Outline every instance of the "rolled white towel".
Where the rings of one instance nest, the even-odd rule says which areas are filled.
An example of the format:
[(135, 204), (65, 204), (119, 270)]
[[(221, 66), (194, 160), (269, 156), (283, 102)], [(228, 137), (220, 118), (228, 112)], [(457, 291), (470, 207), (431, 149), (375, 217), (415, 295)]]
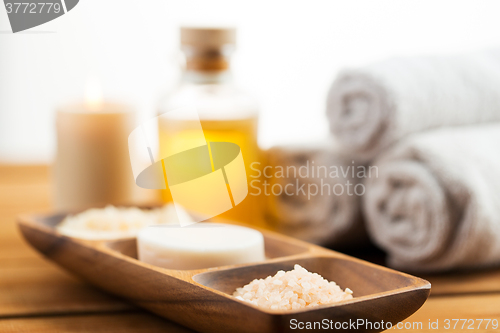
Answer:
[(327, 101), (327, 113), (331, 131), (340, 143), (350, 151), (364, 157), (372, 158), (383, 149), (409, 134), (436, 127), (461, 125), (500, 120), (500, 49), (456, 56), (399, 57), (376, 63), (361, 69), (344, 71), (336, 79), (330, 89)]
[(365, 167), (341, 154), (338, 149), (332, 147), (331, 142), (325, 142), (300, 145), (274, 147), (267, 151), (269, 169), (264, 171), (267, 176), (273, 176), (266, 179), (269, 184), (266, 199), (265, 217), (268, 224), (278, 231), (309, 242), (342, 247), (357, 244), (367, 239), (365, 230), (361, 219), (360, 196), (365, 192), (364, 187), (357, 173)]
[(468, 127), (441, 129), (424, 133), (411, 135), (380, 156), (374, 163), (378, 168), (379, 177), (367, 180), (366, 194), (363, 198), (363, 208), (369, 233), (375, 242), (388, 252), (388, 262), (391, 266), (412, 271), (442, 271), (460, 268), (482, 267), (500, 264), (500, 124)]

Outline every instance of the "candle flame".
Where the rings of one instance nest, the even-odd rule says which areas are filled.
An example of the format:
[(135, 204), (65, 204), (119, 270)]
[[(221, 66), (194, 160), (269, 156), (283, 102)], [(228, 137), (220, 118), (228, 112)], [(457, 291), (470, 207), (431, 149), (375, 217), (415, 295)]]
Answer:
[(85, 102), (91, 111), (98, 111), (102, 104), (102, 88), (100, 82), (96, 76), (92, 76), (87, 79), (85, 91)]

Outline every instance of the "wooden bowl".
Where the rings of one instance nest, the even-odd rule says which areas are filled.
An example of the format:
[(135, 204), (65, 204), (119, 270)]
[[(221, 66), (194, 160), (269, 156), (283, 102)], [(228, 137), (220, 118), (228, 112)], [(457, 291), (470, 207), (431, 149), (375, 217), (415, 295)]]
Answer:
[[(267, 261), (254, 263), (195, 270), (171, 270), (157, 267), (137, 260), (136, 242), (134, 238), (110, 241), (87, 241), (63, 236), (56, 231), (55, 226), (64, 219), (65, 214), (21, 216), (18, 221), (21, 232), (30, 244), (48, 258), (91, 283), (111, 293), (122, 297), (161, 316), (198, 331), (205, 332), (285, 332), (307, 327), (307, 322), (319, 331), (327, 327), (379, 332), (405, 319), (421, 307), (429, 295), (431, 286), (429, 282), (419, 278), (360, 260), (346, 255), (275, 233), (263, 230)], [(354, 299), (328, 305), (292, 311), (273, 311), (260, 308), (230, 296), (235, 290), (257, 278), (264, 278), (281, 270), (291, 270), (295, 264), (299, 264), (311, 272), (315, 272), (327, 279), (334, 281), (344, 290), (347, 286), (354, 291)]]

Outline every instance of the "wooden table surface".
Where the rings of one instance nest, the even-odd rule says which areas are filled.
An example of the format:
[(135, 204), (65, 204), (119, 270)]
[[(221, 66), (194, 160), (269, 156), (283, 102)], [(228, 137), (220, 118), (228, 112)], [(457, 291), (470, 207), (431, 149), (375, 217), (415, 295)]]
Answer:
[[(0, 332), (180, 332), (192, 332), (192, 331), (142, 310), (124, 301), (103, 292), (83, 282), (44, 258), (28, 246), (19, 233), (15, 221), (17, 214), (29, 212), (50, 212), (51, 205), (50, 169), (46, 166), (16, 166), (0, 165)], [(470, 331), (467, 327), (470, 322), (461, 329), (463, 321), (459, 322), (455, 329), (444, 330), (447, 318), (453, 329), (454, 319), (474, 319), (474, 331), (486, 331), (484, 321), (478, 330), (479, 319), (497, 319), (500, 323), (500, 269), (486, 271), (430, 276), (423, 276), (432, 283), (431, 296), (421, 309), (403, 323), (416, 329), (404, 329), (409, 332), (446, 331)], [(429, 330), (429, 322), (439, 321), (439, 330)], [(487, 331), (500, 332), (500, 327), (495, 330), (490, 325)]]

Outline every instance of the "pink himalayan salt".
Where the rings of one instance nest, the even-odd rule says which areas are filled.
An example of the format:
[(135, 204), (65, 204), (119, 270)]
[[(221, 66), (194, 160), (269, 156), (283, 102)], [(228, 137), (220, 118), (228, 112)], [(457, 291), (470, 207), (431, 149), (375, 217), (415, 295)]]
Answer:
[(338, 302), (345, 300), (352, 299), (352, 290), (346, 288), (344, 292), (334, 281), (329, 282), (318, 274), (309, 272), (301, 266), (296, 264), (293, 270), (286, 272), (281, 270), (277, 272), (275, 276), (269, 276), (264, 279), (256, 279), (243, 287), (236, 290), (232, 295), (239, 299), (270, 310), (293, 310)]

